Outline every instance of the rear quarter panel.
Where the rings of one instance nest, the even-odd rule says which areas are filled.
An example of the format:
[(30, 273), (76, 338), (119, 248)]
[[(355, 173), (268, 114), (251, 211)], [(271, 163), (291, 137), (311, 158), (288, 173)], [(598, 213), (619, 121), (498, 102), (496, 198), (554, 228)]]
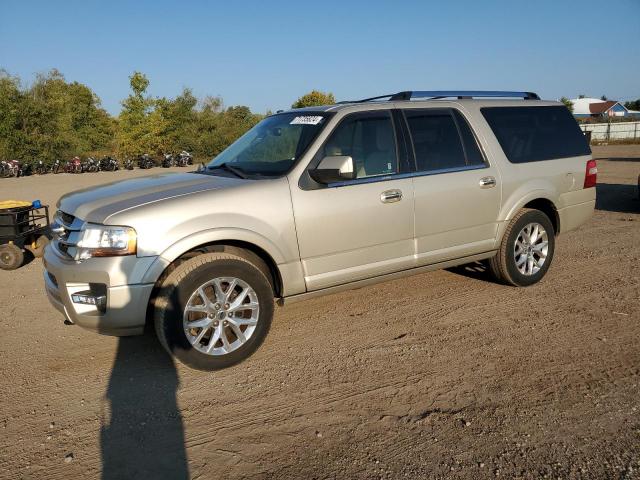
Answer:
[[(501, 191), (502, 199), (498, 219), (499, 224), (495, 247), (498, 247), (508, 223), (521, 208), (531, 201), (542, 198), (552, 202), (559, 214), (560, 220), (560, 231), (565, 232), (578, 226), (589, 218), (595, 204), (595, 188), (585, 189), (583, 187), (586, 172), (586, 163), (593, 157), (589, 155), (526, 163), (510, 163), (480, 109), (486, 104), (478, 102), (463, 102), (461, 108), (472, 120), (472, 124), (491, 163), (497, 167), (500, 173)], [(516, 106), (516, 102), (520, 105), (522, 101), (504, 101), (505, 102), (492, 102), (490, 106)], [(535, 105), (541, 106), (559, 105), (555, 102), (536, 102)], [(572, 212), (566, 209), (578, 205), (584, 205), (579, 211)]]

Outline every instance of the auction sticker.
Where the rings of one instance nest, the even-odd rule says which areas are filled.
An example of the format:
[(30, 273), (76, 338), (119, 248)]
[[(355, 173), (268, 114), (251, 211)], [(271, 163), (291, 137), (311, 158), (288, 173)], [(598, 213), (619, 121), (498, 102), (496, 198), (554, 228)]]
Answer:
[(292, 124), (312, 125), (316, 125), (318, 124), (322, 121), (323, 117), (321, 116), (297, 116), (289, 123)]

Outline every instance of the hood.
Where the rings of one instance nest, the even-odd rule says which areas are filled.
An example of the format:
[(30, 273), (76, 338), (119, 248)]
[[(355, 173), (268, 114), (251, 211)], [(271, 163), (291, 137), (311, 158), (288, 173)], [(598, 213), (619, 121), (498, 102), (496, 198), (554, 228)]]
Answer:
[(61, 197), (57, 204), (59, 209), (64, 212), (75, 216), (85, 221), (96, 223), (104, 223), (114, 214), (143, 205), (195, 193), (232, 187), (252, 181), (204, 174), (184, 173), (167, 173), (125, 180), (72, 192)]

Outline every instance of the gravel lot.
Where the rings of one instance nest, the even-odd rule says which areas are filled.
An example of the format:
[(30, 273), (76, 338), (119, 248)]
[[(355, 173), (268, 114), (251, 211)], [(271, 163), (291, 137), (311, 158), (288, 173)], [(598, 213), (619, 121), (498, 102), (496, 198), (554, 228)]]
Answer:
[[(8, 478), (340, 478), (640, 478), (640, 202), (634, 185), (640, 172), (640, 146), (593, 147), (599, 162), (598, 205), (593, 219), (577, 231), (559, 237), (554, 263), (543, 283), (521, 290), (489, 282), (480, 267), (430, 273), (278, 308), (272, 329), (260, 351), (241, 365), (216, 373), (197, 372), (172, 363), (151, 335), (122, 339), (101, 336), (64, 323), (45, 298), (39, 259), (14, 272), (0, 271), (0, 478)], [(38, 198), (53, 205), (59, 195), (72, 190), (150, 171), (0, 179), (0, 198)]]

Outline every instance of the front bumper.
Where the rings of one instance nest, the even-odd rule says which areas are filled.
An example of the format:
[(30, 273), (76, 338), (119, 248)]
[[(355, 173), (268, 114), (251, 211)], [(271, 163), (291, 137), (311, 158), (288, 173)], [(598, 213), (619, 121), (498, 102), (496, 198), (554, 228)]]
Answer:
[[(44, 280), (48, 297), (53, 306), (63, 314), (69, 321), (82, 327), (96, 331), (102, 334), (121, 336), (143, 334), (147, 309), (154, 283), (141, 283), (143, 276), (156, 257), (141, 257), (129, 256), (94, 258), (79, 262), (64, 257), (57, 252), (54, 245), (48, 245), (44, 252)], [(90, 284), (101, 284), (106, 286), (106, 307), (102, 312), (97, 306), (72, 303), (71, 294), (90, 289)]]

